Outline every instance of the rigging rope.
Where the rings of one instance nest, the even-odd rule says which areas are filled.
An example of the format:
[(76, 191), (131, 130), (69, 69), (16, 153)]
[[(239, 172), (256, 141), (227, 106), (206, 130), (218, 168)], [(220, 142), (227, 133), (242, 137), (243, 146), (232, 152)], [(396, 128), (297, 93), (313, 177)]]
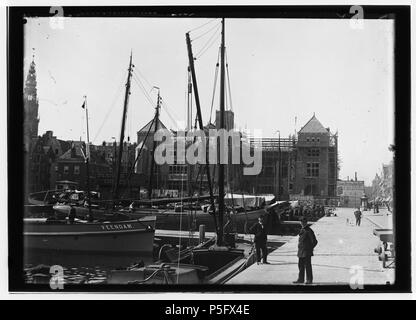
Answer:
[(150, 95), (145, 89), (142, 82), (141, 81), (135, 73), (133, 73), (133, 79), (138, 85), (142, 91), (145, 97), (152, 106), (152, 107), (156, 107), (156, 105), (151, 98)]
[(216, 42), (214, 41), (219, 40), (214, 37), (219, 34), (220, 26), (218, 26), (216, 30), (209, 39), (203, 47), (196, 53), (195, 58), (196, 60), (200, 58), (200, 57)]
[(155, 117), (154, 117), (151, 122), (151, 123), (144, 139), (142, 142), (142, 145), (136, 157), (135, 158), (135, 162), (134, 160), (133, 164), (130, 169), (129, 174), (127, 178), (128, 186), (130, 189), (130, 180), (132, 175), (134, 171), (134, 168), (141, 154), (142, 150), (144, 147), (148, 137), (151, 129), (155, 120)]
[(96, 140), (101, 132), (101, 131), (105, 124), (108, 119), (109, 116), (114, 109), (113, 108), (118, 98), (119, 98), (123, 88), (124, 79), (123, 79), (118, 91), (115, 96), (115, 97), (110, 105), (109, 109), (108, 109), (103, 121), (94, 138), (92, 141), (96, 141)]
[(174, 119), (169, 110), (167, 103), (161, 98), (161, 106), (163, 106), (165, 111), (166, 111), (166, 113), (170, 119), (176, 127), (177, 128), (179, 127), (177, 122), (176, 119)]
[(221, 24), (221, 22), (218, 23), (209, 29), (205, 32), (192, 39), (191, 38), (191, 42), (199, 40), (201, 38), (209, 33), (214, 29), (219, 27)]
[(230, 106), (230, 110), (233, 111), (231, 95), (230, 79), (229, 72), (228, 63), (228, 59), (227, 50), (225, 53), (226, 57), (226, 61), (227, 77), (228, 90)]
[(220, 48), (218, 51), (218, 55), (217, 59), (215, 72), (214, 79), (213, 93), (212, 98), (211, 104), (210, 113), (209, 123), (211, 123), (212, 119), (212, 114), (214, 102), (216, 89), (217, 85), (218, 72), (219, 66), (220, 52)]
[(178, 267), (177, 276), (177, 284), (179, 284), (179, 269), (180, 259), (181, 249), (182, 231), (182, 218), (184, 210), (183, 209), (183, 175), (181, 175), (181, 205), (180, 209), (181, 209), (180, 213), (180, 217), (179, 238), (179, 242), (178, 246), (179, 246), (178, 258), (178, 262), (177, 267)]
[(218, 19), (219, 18), (215, 18), (199, 26), (188, 31), (188, 33), (190, 33), (203, 27)]
[(150, 89), (149, 92), (153, 87), (154, 86), (150, 84), (150, 83), (144, 76), (137, 67), (133, 70), (134, 73), (136, 69), (137, 70), (139, 74), (144, 80), (148, 85)]

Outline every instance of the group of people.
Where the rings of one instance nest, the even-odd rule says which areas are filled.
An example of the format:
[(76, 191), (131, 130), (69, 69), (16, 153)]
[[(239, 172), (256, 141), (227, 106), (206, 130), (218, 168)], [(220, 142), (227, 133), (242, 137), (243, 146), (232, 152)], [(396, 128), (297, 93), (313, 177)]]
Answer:
[[(301, 220), (301, 225), (302, 227), (299, 234), (298, 249), (297, 255), (298, 259), (298, 267), (299, 271), (298, 278), (292, 283), (297, 284), (305, 283), (306, 284), (312, 284), (313, 280), (313, 276), (311, 258), (313, 255), (313, 251), (318, 242), (312, 229), (309, 227), (307, 218), (303, 217)], [(270, 264), (267, 260), (268, 251), (267, 248), (267, 230), (264, 222), (264, 218), (260, 216), (257, 223), (250, 228), (250, 233), (255, 234), (254, 241), (256, 252), (257, 262), (258, 266), (261, 262), (264, 264)], [(305, 271), (306, 273), (306, 283), (305, 280)]]
[(298, 220), (298, 217), (308, 217), (312, 219), (317, 218), (319, 218), (325, 216), (325, 207), (322, 205), (318, 205), (315, 204), (311, 205), (300, 205), (294, 208), (289, 208), (285, 209), (285, 210), (281, 216), (281, 219), (284, 220), (289, 221)]
[[(74, 224), (77, 216), (76, 210), (74, 206), (70, 206), (70, 208), (67, 218), (68, 216), (68, 224)], [(86, 217), (85, 217), (88, 222), (93, 222), (94, 220), (94, 219), (93, 215), (89, 213)]]

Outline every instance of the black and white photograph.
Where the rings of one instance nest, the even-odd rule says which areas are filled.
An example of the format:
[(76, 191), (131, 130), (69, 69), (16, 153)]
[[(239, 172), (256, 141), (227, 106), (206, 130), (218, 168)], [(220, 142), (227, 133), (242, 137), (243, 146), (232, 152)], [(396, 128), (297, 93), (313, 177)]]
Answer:
[[(22, 13), (21, 39), (9, 36), (9, 41), (18, 43), (9, 47), (9, 59), (22, 70), (13, 75), (15, 105), (8, 104), (8, 147), (21, 152), (9, 157), (9, 234), (20, 251), (9, 242), (10, 272), (17, 274), (19, 291), (133, 291), (280, 292), (358, 292), (410, 290), (410, 135), (397, 142), (400, 129), (410, 134), (410, 59), (408, 7), (350, 5), (336, 7), (224, 7), (78, 7), (9, 8), (17, 16)], [(20, 48), (21, 56), (13, 54), (12, 48)], [(15, 173), (21, 183), (11, 182)]]

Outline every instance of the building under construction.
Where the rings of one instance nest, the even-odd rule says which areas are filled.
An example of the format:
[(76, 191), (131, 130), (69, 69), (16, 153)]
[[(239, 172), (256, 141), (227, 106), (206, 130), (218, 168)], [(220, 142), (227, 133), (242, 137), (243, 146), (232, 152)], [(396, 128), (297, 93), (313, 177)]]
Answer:
[[(297, 134), (286, 138), (264, 138), (248, 137), (241, 133), (242, 143), (249, 143), (251, 147), (261, 148), (262, 154), (262, 169), (258, 175), (243, 175), (243, 165), (226, 165), (226, 192), (275, 195), (279, 200), (288, 199), (311, 200), (321, 199), (326, 200), (336, 198), (336, 190), (338, 175), (338, 145), (337, 134), (332, 134), (329, 128), (325, 128), (314, 115), (301, 129)], [(152, 187), (159, 193), (167, 192), (173, 195), (186, 194), (192, 194), (196, 192), (207, 193), (206, 167), (202, 165), (176, 164), (165, 165), (153, 170), (155, 175)], [(150, 173), (150, 158), (145, 155), (151, 151), (153, 144), (153, 130), (145, 127), (138, 132), (138, 147), (142, 144), (145, 136), (149, 130), (148, 140), (146, 142), (147, 147), (142, 150), (142, 160), (138, 162), (137, 171)], [(210, 172), (215, 190), (217, 170), (215, 165), (209, 164)], [(228, 111), (227, 126), (230, 131), (234, 126), (232, 111)], [(215, 124), (210, 124), (204, 129), (216, 128)], [(171, 134), (175, 139), (175, 131)]]

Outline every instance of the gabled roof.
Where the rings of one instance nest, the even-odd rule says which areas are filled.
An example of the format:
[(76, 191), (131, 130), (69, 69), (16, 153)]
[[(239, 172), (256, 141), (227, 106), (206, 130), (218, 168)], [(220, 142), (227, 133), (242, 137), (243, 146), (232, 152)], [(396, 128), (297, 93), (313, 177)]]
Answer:
[[(155, 122), (152, 123), (153, 119), (152, 119), (142, 128), (137, 132), (140, 133), (147, 133), (150, 129), (152, 133), (153, 131), (154, 133), (155, 126)], [(158, 129), (167, 129), (165, 125), (163, 124), (161, 120), (159, 120), (158, 127)]]
[(313, 117), (303, 126), (299, 132), (300, 133), (328, 133), (327, 129), (323, 126), (315, 116), (314, 114)]
[[(59, 159), (80, 159), (84, 159), (82, 148), (83, 148), (83, 142), (74, 141), (73, 143), (72, 141), (72, 147), (65, 152)], [(71, 150), (74, 149), (74, 152)]]

